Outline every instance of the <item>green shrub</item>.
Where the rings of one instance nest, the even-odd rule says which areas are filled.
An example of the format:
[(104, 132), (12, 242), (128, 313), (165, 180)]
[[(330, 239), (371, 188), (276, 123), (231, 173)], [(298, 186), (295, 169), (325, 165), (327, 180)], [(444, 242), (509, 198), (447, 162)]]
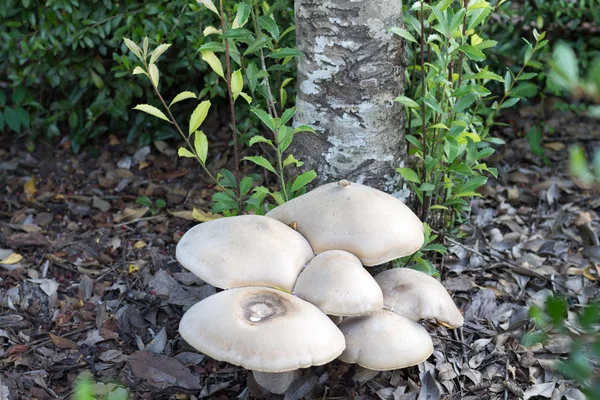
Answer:
[(125, 35), (139, 41), (150, 32), (154, 42), (167, 41), (175, 45), (171, 55), (176, 62), (170, 62), (164, 78), (175, 86), (195, 80), (201, 85), (205, 67), (199, 60), (197, 49), (204, 41), (199, 26), (212, 21), (210, 15), (197, 12), (198, 6), (193, 7), (188, 0), (160, 0), (149, 2), (105, 0), (47, 0), (43, 6), (31, 0), (5, 0), (0, 3), (0, 75), (0, 81), (8, 82), (8, 87), (0, 87), (0, 111), (3, 111), (5, 124), (0, 123), (0, 127), (34, 139), (39, 135), (51, 140), (68, 134), (75, 151), (92, 138), (106, 132), (127, 133), (129, 141), (139, 137), (143, 141), (171, 136), (172, 132), (151, 120), (134, 115), (129, 109), (135, 98), (145, 97), (150, 91), (149, 87), (118, 78), (129, 73), (132, 59), (122, 55), (127, 51), (121, 39)]

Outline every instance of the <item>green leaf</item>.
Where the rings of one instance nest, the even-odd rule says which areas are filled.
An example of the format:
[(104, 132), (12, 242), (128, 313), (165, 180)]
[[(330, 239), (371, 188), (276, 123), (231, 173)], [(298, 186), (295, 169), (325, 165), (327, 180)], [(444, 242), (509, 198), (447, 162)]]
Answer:
[(458, 50), (464, 53), (468, 58), (476, 61), (480, 61), (485, 60), (485, 56), (483, 52), (477, 48), (469, 45), (459, 46)]
[(527, 73), (523, 73), (516, 79), (519, 81), (529, 80), (534, 78), (538, 76), (539, 75), (538, 73), (530, 72), (525, 72)]
[(421, 251), (433, 251), (437, 252), (441, 254), (447, 254), (448, 251), (446, 247), (440, 244), (430, 244), (421, 248)]
[(424, 182), (419, 188), (420, 191), (423, 192), (433, 191), (435, 189), (435, 185), (434, 184), (429, 182)]
[(292, 192), (295, 192), (301, 189), (311, 182), (317, 177), (317, 173), (313, 170), (309, 170), (309, 171), (303, 173), (296, 178), (293, 183), (291, 188)]
[(298, 160), (291, 154), (289, 154), (287, 158), (283, 161), (283, 166), (285, 167), (291, 164), (295, 164), (296, 167), (299, 167), (303, 165), (304, 164), (303, 162)]
[(159, 57), (172, 45), (170, 44), (161, 44), (151, 53), (150, 64), (154, 64)]
[(200, 103), (193, 112), (191, 116), (189, 126), (188, 135), (190, 135), (198, 129), (205, 119), (212, 103), (208, 100)]
[(501, 82), (503, 82), (503, 78), (500, 76), (490, 71), (484, 70), (480, 71), (480, 72), (472, 74), (466, 74), (463, 79), (478, 79), (491, 80), (495, 80)]
[(174, 104), (186, 99), (194, 98), (198, 98), (197, 97), (193, 92), (189, 91), (184, 91), (175, 96), (175, 97), (168, 106), (170, 107)]
[(206, 162), (207, 157), (208, 145), (208, 141), (206, 135), (201, 131), (196, 131), (195, 134), (194, 147), (197, 154), (203, 164)]
[(281, 48), (271, 52), (268, 56), (268, 57), (273, 58), (279, 58), (294, 57), (305, 56), (299, 50), (292, 48)]
[(240, 188), (241, 196), (245, 196), (250, 190), (253, 182), (251, 177), (249, 176), (247, 176), (243, 178), (240, 183)]
[(6, 124), (9, 128), (15, 132), (20, 133), (21, 125), (19, 116), (17, 112), (14, 108), (7, 107), (4, 111), (5, 120)]
[(249, 145), (250, 147), (257, 143), (264, 143), (268, 144), (273, 147), (273, 145), (272, 141), (260, 135), (254, 135), (249, 141)]
[(197, 0), (198, 3), (202, 4), (207, 7), (207, 8), (218, 16), (220, 17), (220, 16), (219, 12), (212, 1), (213, 0)]
[(283, 125), (285, 125), (294, 115), (296, 110), (294, 109), (296, 108), (288, 108), (290, 109), (286, 109), (283, 114), (282, 114), (280, 123)]
[(507, 94), (511, 85), (512, 81), (512, 74), (510, 70), (507, 70), (507, 71), (504, 77), (504, 93)]
[(166, 121), (171, 122), (164, 113), (157, 108), (151, 105), (145, 104), (140, 104), (135, 107), (132, 109), (142, 111), (161, 119), (162, 119)]
[(279, 29), (276, 23), (271, 17), (267, 16), (262, 16), (258, 18), (258, 22), (260, 26), (264, 29), (269, 32), (275, 41), (279, 41), (279, 36), (280, 34)]
[(509, 108), (516, 104), (520, 99), (521, 98), (511, 98), (503, 102), (500, 108), (503, 109)]
[(267, 159), (262, 156), (247, 156), (243, 158), (243, 160), (247, 160), (252, 162), (276, 174), (276, 173), (275, 169)]
[(254, 42), (250, 44), (244, 53), (244, 56), (255, 53), (256, 52), (263, 48), (268, 46), (271, 42), (271, 39), (265, 35), (266, 36), (261, 36), (254, 41)]
[(528, 98), (536, 96), (538, 93), (538, 85), (531, 82), (526, 82), (519, 84), (510, 92), (510, 96), (513, 97)]
[(397, 168), (396, 171), (406, 180), (410, 182), (419, 183), (420, 185), (421, 181), (418, 175), (415, 171), (410, 168)]
[(403, 95), (397, 97), (393, 100), (396, 102), (398, 102), (408, 107), (413, 108), (420, 108), (420, 106), (413, 100), (405, 96), (401, 96)]
[(248, 4), (244, 2), (240, 2), (237, 6), (237, 16), (236, 14), (237, 25), (241, 27), (242, 26), (246, 23), (249, 17), (251, 10), (251, 6)]
[(243, 82), (242, 71), (243, 70), (239, 69), (234, 72), (233, 73), (231, 77), (231, 88), (234, 98), (236, 98), (242, 90), (243, 88)]
[(269, 114), (263, 110), (254, 108), (250, 111), (254, 114), (259, 117), (260, 120), (272, 131), (276, 131), (276, 129), (273, 120)]
[(178, 150), (178, 156), (181, 157), (188, 157), (195, 158), (196, 156), (190, 151), (187, 148), (181, 147)]
[(225, 47), (223, 43), (214, 41), (215, 42), (209, 42), (202, 45), (198, 50), (200, 53), (208, 51), (215, 53), (218, 52), (223, 52), (225, 51)]
[(458, 113), (462, 112), (463, 111), (472, 105), (478, 97), (477, 95), (473, 93), (469, 93), (469, 94), (459, 99), (454, 106), (452, 110), (453, 112)]
[(443, 110), (442, 109), (436, 101), (436, 100), (431, 97), (430, 98), (428, 94), (423, 100), (424, 102), (427, 106), (435, 111), (440, 114), (444, 114)]
[(300, 125), (293, 129), (293, 133), (295, 134), (301, 132), (308, 132), (315, 133), (315, 132), (312, 126), (306, 125), (302, 124), (304, 125)]
[(418, 43), (416, 39), (414, 38), (412, 34), (405, 29), (401, 28), (393, 27), (388, 29), (388, 31), (393, 33), (411, 42)]
[(152, 82), (155, 87), (158, 87), (159, 81), (159, 73), (158, 69), (155, 64), (151, 64), (149, 67), (149, 70), (150, 78)]
[(220, 62), (219, 58), (215, 56), (215, 54), (211, 51), (202, 51), (201, 53), (202, 59), (208, 63), (215, 73), (223, 78), (224, 78), (224, 75), (221, 62)]
[(222, 34), (221, 37), (223, 39), (232, 39), (247, 42), (251, 42), (255, 40), (254, 36), (250, 30), (243, 28), (237, 28), (235, 29), (231, 29)]

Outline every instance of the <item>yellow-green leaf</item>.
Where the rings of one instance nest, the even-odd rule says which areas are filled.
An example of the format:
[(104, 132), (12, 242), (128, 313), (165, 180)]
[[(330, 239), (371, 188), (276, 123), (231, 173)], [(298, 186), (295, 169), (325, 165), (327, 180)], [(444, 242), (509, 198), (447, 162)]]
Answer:
[(124, 41), (129, 50), (135, 54), (140, 60), (143, 60), (142, 53), (142, 52), (138, 45), (136, 44), (131, 40), (127, 38), (124, 38)]
[(197, 98), (197, 97), (193, 92), (189, 91), (184, 91), (175, 96), (175, 97), (168, 106), (170, 107), (174, 104), (183, 100), (191, 98)]
[(165, 120), (166, 121), (171, 122), (164, 113), (157, 108), (153, 106), (146, 104), (140, 104), (135, 107), (132, 109), (142, 111), (161, 119)]
[(203, 34), (204, 36), (208, 36), (212, 34), (221, 34), (223, 30), (219, 29), (214, 28), (216, 27), (208, 26), (208, 27), (204, 29)]
[(208, 147), (208, 143), (206, 135), (201, 131), (196, 131), (195, 134), (194, 146), (197, 153), (202, 163), (205, 163), (207, 156)]
[(202, 4), (207, 7), (207, 8), (213, 12), (218, 16), (220, 16), (220, 15), (212, 0), (197, 0), (198, 2), (198, 3)]
[(147, 74), (140, 66), (136, 66), (133, 71), (132, 74), (135, 75), (142, 74), (147, 75)]
[(198, 129), (205, 119), (208, 113), (211, 103), (209, 100), (200, 103), (196, 108), (192, 114), (190, 120), (189, 129), (188, 134), (190, 135)]
[(211, 51), (204, 51), (202, 52), (201, 53), (202, 59), (208, 63), (215, 72), (216, 73), (224, 79), (224, 75), (222, 65), (218, 57)]
[(187, 148), (181, 147), (178, 150), (178, 156), (181, 157), (190, 157), (195, 158), (195, 155), (190, 151)]
[(151, 64), (155, 63), (158, 58), (172, 45), (170, 44), (161, 44), (151, 53), (150, 64)]
[(252, 100), (252, 97), (247, 94), (244, 92), (240, 92), (239, 95), (243, 97), (248, 103), (249, 104), (251, 104)]
[(237, 97), (242, 90), (243, 88), (243, 80), (242, 73), (241, 69), (239, 69), (234, 72), (233, 73), (231, 77), (231, 88), (234, 98), (238, 98)]
[(159, 81), (159, 73), (158, 69), (155, 64), (151, 64), (149, 68), (149, 71), (151, 80), (154, 85), (154, 86), (158, 87)]

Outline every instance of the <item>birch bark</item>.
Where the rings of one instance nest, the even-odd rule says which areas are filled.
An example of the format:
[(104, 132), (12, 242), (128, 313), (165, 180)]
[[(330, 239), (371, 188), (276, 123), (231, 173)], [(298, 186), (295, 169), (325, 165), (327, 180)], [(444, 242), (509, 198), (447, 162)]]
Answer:
[(295, 123), (313, 125), (318, 134), (298, 134), (294, 140), (293, 153), (305, 163), (306, 167), (315, 169), (319, 175), (317, 184), (346, 179), (376, 187), (389, 192), (394, 191), (398, 181), (395, 170), (407, 156), (404, 135), (404, 115), (401, 105), (392, 100), (403, 92), (404, 70), (404, 50), (402, 41), (386, 30), (402, 24), (401, 0), (295, 0), (297, 35), (297, 48), (306, 55), (298, 60), (298, 84)]

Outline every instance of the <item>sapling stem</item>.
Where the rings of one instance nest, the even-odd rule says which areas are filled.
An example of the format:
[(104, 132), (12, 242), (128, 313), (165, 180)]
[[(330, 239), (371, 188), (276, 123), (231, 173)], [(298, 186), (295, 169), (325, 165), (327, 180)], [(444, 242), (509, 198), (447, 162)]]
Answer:
[(237, 201), (231, 194), (229, 190), (222, 186), (216, 178), (208, 169), (205, 164), (200, 158), (196, 152), (195, 148), (190, 141), (187, 135), (183, 132), (170, 110), (164, 99), (160, 93), (157, 87), (154, 83), (150, 77), (148, 64), (145, 59), (143, 61), (147, 76), (153, 88), (165, 110), (171, 123), (172, 123), (182, 138), (186, 143), (189, 150), (192, 152), (204, 171), (215, 184), (222, 191), (226, 193), (231, 197)]
[[(231, 86), (231, 64), (229, 52), (229, 43), (227, 39), (223, 39), (225, 50), (226, 72), (226, 81), (229, 98), (232, 127), (232, 135), (234, 150), (235, 173), (236, 183), (237, 201), (239, 209), (242, 209), (242, 204), (240, 182), (241, 182), (240, 175), (240, 163), (235, 112), (235, 103)], [(227, 33), (225, 14), (223, 10), (223, 0), (220, 0), (220, 16), (223, 34)]]

